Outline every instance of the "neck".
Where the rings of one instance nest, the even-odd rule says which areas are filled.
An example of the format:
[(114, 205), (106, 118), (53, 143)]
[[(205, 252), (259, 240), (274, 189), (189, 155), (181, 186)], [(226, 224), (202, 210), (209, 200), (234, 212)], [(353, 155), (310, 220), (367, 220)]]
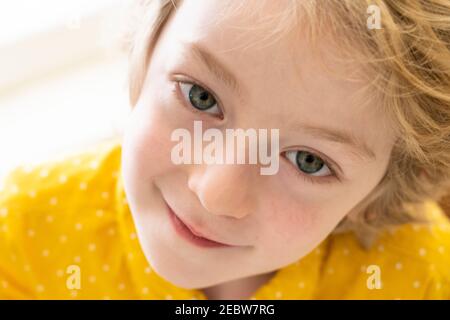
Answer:
[(255, 292), (264, 284), (268, 282), (274, 275), (276, 271), (272, 272), (263, 274), (240, 279), (235, 280), (223, 283), (213, 286), (205, 288), (201, 290), (204, 293), (208, 300), (246, 300), (250, 299)]

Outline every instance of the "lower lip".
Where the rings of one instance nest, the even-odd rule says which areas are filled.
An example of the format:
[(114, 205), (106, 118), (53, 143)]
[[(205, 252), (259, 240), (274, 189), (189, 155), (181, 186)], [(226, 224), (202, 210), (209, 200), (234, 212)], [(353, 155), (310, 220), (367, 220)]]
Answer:
[(174, 228), (179, 235), (191, 243), (200, 247), (232, 247), (232, 246), (220, 243), (213, 241), (194, 235), (184, 223), (177, 217), (173, 211), (169, 208), (170, 219)]

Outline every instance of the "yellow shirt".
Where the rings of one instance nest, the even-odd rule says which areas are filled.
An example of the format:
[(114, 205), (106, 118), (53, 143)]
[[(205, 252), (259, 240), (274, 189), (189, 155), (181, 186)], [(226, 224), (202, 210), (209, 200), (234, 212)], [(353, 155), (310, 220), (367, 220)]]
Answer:
[[(4, 182), (0, 197), (0, 299), (207, 299), (200, 290), (190, 290), (177, 287), (159, 276), (146, 261), (141, 249), (122, 186), (120, 170), (121, 152), (120, 141), (110, 141), (93, 150), (67, 157), (63, 160), (44, 163), (33, 167), (24, 166), (15, 169)], [(384, 232), (371, 250), (362, 249), (352, 233), (331, 235), (309, 254), (296, 262), (279, 270), (274, 277), (256, 291), (251, 299), (450, 299), (450, 223), (443, 215), (441, 208), (434, 202), (427, 202), (426, 208), (434, 223), (427, 225), (405, 225), (392, 232)]]

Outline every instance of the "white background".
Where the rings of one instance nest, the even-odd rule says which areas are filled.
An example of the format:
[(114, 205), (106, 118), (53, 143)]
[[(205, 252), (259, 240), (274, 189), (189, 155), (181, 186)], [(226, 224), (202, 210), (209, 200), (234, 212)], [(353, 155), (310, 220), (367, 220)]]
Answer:
[(16, 0), (12, 1), (0, 0), (0, 181), (13, 167), (23, 164), (31, 164), (76, 151), (103, 138), (120, 135), (125, 118), (129, 111), (127, 87), (127, 64), (126, 53), (121, 46), (121, 40), (127, 17), (124, 13), (129, 1), (99, 0)]

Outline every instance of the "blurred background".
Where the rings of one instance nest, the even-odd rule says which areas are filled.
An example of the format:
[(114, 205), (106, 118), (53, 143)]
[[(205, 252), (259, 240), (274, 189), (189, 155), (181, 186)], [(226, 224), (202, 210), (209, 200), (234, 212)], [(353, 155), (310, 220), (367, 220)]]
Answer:
[(124, 36), (129, 18), (129, 0), (38, 0), (16, 0), (12, 1), (0, 0), (0, 181), (15, 166), (26, 163), (32, 164), (73, 152), (97, 141), (121, 134), (125, 118), (129, 109), (127, 87), (127, 55), (124, 44)]

